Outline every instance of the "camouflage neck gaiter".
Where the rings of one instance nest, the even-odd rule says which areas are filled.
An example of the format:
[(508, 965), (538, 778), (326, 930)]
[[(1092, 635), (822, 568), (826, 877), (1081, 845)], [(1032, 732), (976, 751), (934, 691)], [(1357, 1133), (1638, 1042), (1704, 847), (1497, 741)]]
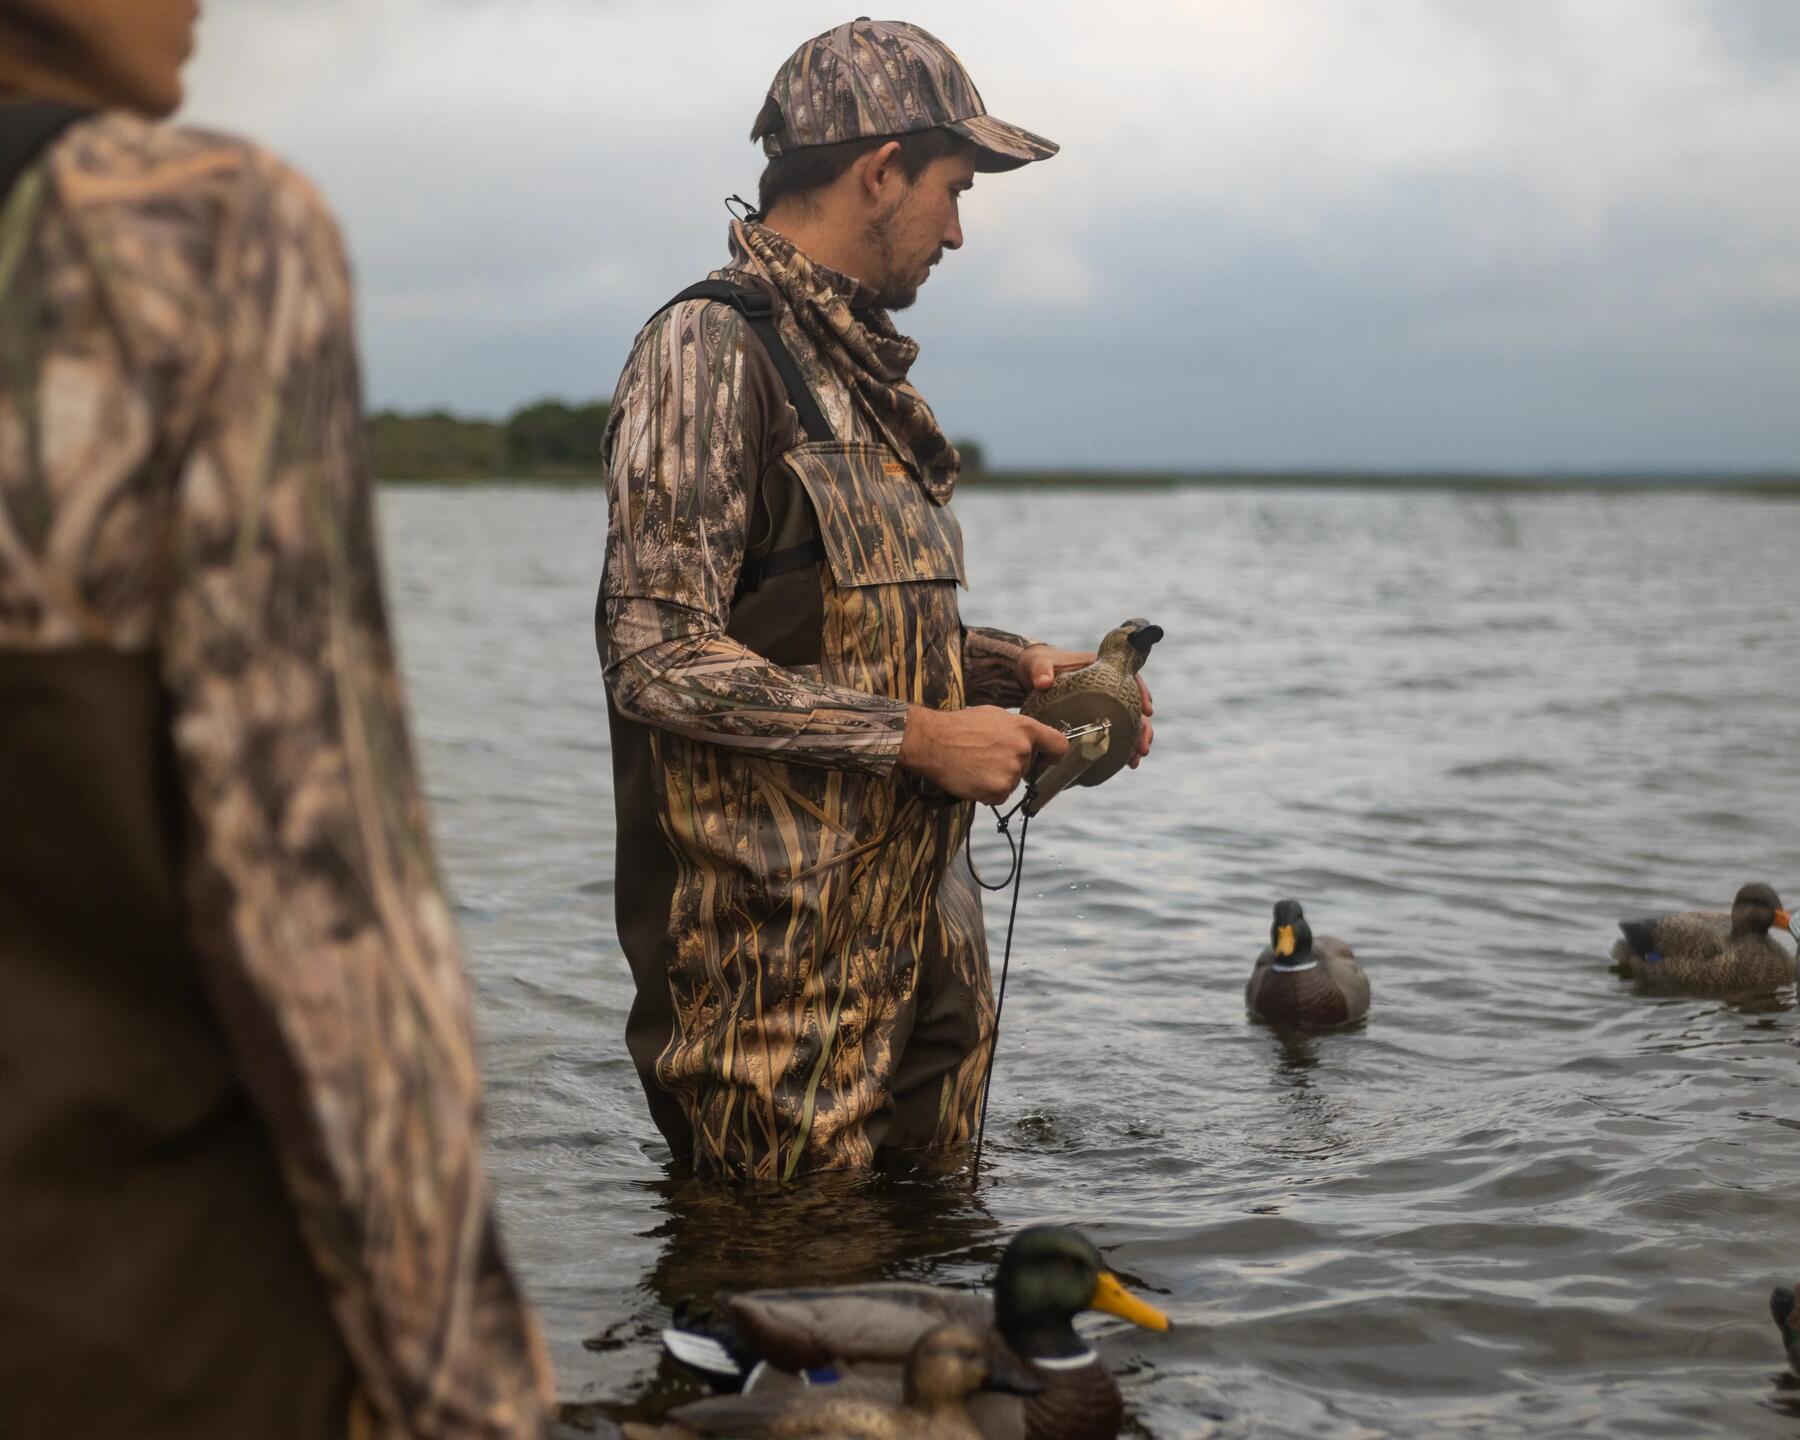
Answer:
[(911, 460), (925, 490), (937, 504), (948, 503), (958, 477), (960, 462), (957, 451), (942, 432), (928, 404), (905, 378), (918, 353), (917, 342), (897, 332), (886, 312), (876, 306), (874, 291), (860, 282), (809, 259), (786, 238), (759, 223), (734, 221), (730, 232), (733, 255), (761, 271), (782, 292), (798, 322), (830, 358), (835, 358), (894, 449)]

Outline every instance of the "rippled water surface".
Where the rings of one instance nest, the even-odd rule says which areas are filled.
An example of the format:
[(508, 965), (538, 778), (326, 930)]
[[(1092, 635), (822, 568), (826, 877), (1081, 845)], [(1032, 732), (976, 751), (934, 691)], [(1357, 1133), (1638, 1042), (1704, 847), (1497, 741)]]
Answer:
[[(1156, 1436), (1800, 1436), (1800, 1382), (1785, 1382), (1766, 1292), (1800, 1273), (1800, 1032), (1792, 990), (1754, 1002), (1638, 995), (1606, 968), (1614, 919), (1663, 907), (1726, 904), (1738, 883), (1763, 878), (1800, 903), (1800, 504), (1727, 497), (1286, 492), (972, 493), (959, 500), (974, 581), (964, 616), (1074, 645), (1137, 613), (1167, 629), (1146, 673), (1158, 700), (1156, 755), (1140, 773), (1057, 799), (1032, 831), (983, 1174), (897, 1175), (749, 1200), (672, 1182), (621, 1040), (630, 982), (613, 932), (610, 770), (591, 620), (605, 506), (597, 492), (387, 490), (381, 499), (391, 584), (439, 835), (479, 991), (495, 1177), (513, 1253), (548, 1321), (565, 1396), (611, 1415), (652, 1411), (691, 1385), (659, 1364), (655, 1335), (674, 1299), (728, 1285), (891, 1276), (976, 1284), (1021, 1223), (1076, 1222), (1179, 1323), (1170, 1336), (1096, 1326), (1142, 1435)], [(1244, 1018), (1241, 988), (1277, 897), (1301, 897), (1316, 929), (1352, 941), (1372, 978), (1375, 1008), (1362, 1032), (1288, 1041)], [(1001, 860), (984, 821), (977, 855)], [(996, 954), (1005, 911), (989, 902)]]

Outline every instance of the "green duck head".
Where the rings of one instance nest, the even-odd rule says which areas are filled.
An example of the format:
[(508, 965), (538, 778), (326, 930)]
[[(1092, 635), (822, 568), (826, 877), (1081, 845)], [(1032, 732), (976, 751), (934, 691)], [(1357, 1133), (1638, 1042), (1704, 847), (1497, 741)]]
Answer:
[(1164, 637), (1164, 629), (1141, 618), (1133, 618), (1124, 622), (1103, 639), (1098, 654), (1101, 660), (1132, 674), (1140, 670), (1153, 646)]
[(1796, 1297), (1794, 1288), (1778, 1287), (1773, 1290), (1770, 1300), (1771, 1313), (1778, 1327), (1790, 1364), (1796, 1374), (1800, 1374), (1800, 1317), (1796, 1313)]
[(1280, 963), (1289, 964), (1301, 962), (1310, 957), (1313, 945), (1313, 936), (1300, 903), (1293, 899), (1284, 899), (1275, 905), (1269, 945)]
[(903, 1403), (926, 1413), (957, 1408), (978, 1389), (1021, 1395), (1039, 1394), (1044, 1386), (1008, 1357), (999, 1354), (979, 1336), (964, 1327), (943, 1324), (928, 1331), (915, 1342), (908, 1355), (903, 1376)]
[(1017, 1353), (1035, 1359), (1081, 1354), (1086, 1348), (1071, 1326), (1075, 1315), (1089, 1309), (1112, 1314), (1148, 1329), (1167, 1331), (1171, 1323), (1163, 1312), (1130, 1294), (1105, 1267), (1096, 1248), (1079, 1232), (1062, 1227), (1036, 1226), (1020, 1231), (1006, 1247), (994, 1282), (996, 1321), (1002, 1335)]
[(1791, 914), (1785, 909), (1773, 888), (1765, 884), (1753, 883), (1742, 886), (1734, 899), (1731, 914), (1731, 932), (1734, 936), (1762, 934), (1777, 926), (1792, 931), (1794, 922)]

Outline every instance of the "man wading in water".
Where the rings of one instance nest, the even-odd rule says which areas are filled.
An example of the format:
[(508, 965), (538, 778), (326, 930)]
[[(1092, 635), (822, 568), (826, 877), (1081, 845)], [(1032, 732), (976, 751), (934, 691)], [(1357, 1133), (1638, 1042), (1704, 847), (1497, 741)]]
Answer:
[(1055, 145), (988, 116), (968, 74), (947, 47), (913, 25), (857, 20), (807, 42), (779, 70), (752, 131), (768, 155), (756, 214), (730, 228), (731, 264), (663, 310), (640, 333), (621, 380), (605, 445), (612, 517), (596, 627), (607, 680), (618, 822), (616, 900), (619, 930), (638, 987), (627, 1036), (656, 1120), (674, 1149), (703, 1173), (769, 1180), (972, 1139), (994, 1012), (979, 894), (960, 858), (972, 801), (1002, 802), (1039, 757), (1064, 753), (1061, 733), (1006, 710), (1063, 667), (1093, 658), (960, 624), (956, 588), (965, 580), (960, 530), (949, 508), (959, 458), (906, 376), (918, 348), (891, 325), (944, 252), (962, 245), (957, 203), (977, 172), (1005, 171), (1055, 154)]
[(194, 0), (0, 0), (0, 1081), (0, 1436), (36, 1440), (536, 1440), (549, 1421), (551, 1382), (535, 1327), (500, 1254), (483, 1173), (467, 990), (427, 831), (377, 569), (347, 266), (333, 221), (311, 185), (252, 143), (157, 122), (177, 107), (195, 16)]

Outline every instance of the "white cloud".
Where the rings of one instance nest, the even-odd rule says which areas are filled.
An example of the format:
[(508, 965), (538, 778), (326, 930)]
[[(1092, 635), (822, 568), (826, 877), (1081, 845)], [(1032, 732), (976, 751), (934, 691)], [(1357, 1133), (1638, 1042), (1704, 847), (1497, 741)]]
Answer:
[(1092, 307), (1101, 300), (1104, 278), (1094, 263), (1063, 241), (1033, 238), (1002, 266), (993, 267), (999, 271), (995, 297), (1018, 305), (1045, 306), (1055, 309)]

